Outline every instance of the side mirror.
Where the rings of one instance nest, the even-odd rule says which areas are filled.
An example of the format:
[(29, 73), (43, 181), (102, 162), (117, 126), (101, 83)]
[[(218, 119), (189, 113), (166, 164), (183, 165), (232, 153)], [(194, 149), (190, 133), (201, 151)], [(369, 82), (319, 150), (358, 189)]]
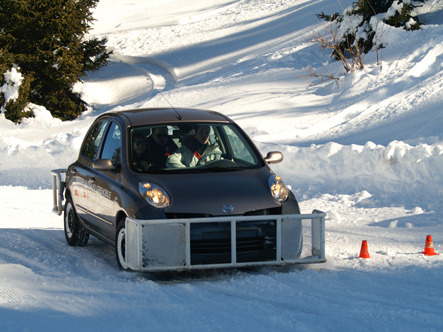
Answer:
[(115, 167), (110, 159), (99, 159), (95, 161), (94, 160), (93, 167), (95, 169), (101, 171), (110, 171), (115, 169)]
[(273, 164), (280, 163), (283, 159), (283, 155), (281, 152), (277, 151), (270, 151), (272, 152), (268, 152), (267, 156), (264, 159), (267, 164)]

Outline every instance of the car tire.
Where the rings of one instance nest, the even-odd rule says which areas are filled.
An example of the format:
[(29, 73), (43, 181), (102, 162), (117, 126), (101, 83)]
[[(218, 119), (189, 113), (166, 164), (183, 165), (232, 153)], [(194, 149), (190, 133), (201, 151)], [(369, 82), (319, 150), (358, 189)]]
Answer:
[(121, 270), (126, 270), (129, 268), (126, 262), (126, 251), (125, 253), (126, 247), (126, 237), (125, 218), (119, 222), (117, 228), (115, 243), (115, 250), (116, 258), (118, 266)]
[(89, 234), (85, 230), (81, 223), (73, 205), (72, 201), (69, 198), (65, 206), (64, 217), (64, 231), (66, 240), (69, 246), (85, 246), (89, 239)]

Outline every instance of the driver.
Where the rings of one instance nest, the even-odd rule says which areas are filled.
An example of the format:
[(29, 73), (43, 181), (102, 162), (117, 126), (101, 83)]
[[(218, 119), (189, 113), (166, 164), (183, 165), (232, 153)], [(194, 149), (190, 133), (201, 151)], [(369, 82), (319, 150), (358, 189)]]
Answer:
[(220, 156), (222, 152), (220, 150), (217, 145), (213, 145), (209, 143), (210, 126), (202, 125), (197, 127), (195, 135), (185, 140), (180, 148), (174, 153), (169, 156), (166, 163), (166, 167), (182, 168), (185, 167), (194, 167), (201, 161), (209, 161), (211, 157), (215, 160), (216, 155)]

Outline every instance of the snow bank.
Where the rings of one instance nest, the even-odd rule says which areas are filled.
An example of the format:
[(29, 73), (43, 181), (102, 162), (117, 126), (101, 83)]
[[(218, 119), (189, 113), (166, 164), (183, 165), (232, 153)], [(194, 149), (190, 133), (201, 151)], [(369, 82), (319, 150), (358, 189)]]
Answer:
[(402, 205), (413, 206), (419, 205), (430, 210), (441, 210), (443, 206), (441, 200), (443, 196), (443, 144), (435, 144), (431, 145), (423, 144), (412, 146), (400, 141), (393, 141), (386, 147), (369, 142), (365, 146), (353, 145), (347, 146), (334, 143), (330, 143), (303, 148), (280, 145), (274, 147), (261, 145), (261, 149), (268, 151), (273, 148), (283, 151), (285, 158), (283, 164), (273, 166), (293, 188), (298, 194), (301, 199), (311, 198), (319, 192), (332, 194), (343, 193), (351, 194), (367, 190), (373, 197), (366, 203), (369, 207), (372, 203), (378, 206)]

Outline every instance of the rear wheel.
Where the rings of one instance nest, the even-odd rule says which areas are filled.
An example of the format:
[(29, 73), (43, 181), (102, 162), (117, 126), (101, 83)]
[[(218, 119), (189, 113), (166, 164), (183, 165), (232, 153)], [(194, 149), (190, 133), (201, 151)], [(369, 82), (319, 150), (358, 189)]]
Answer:
[(128, 266), (126, 262), (126, 236), (125, 219), (124, 219), (119, 222), (117, 229), (115, 245), (115, 248), (117, 263), (120, 269), (124, 270), (128, 270)]
[(89, 239), (89, 234), (85, 230), (81, 224), (72, 202), (70, 199), (68, 199), (65, 207), (64, 216), (64, 230), (65, 236), (67, 243), (71, 246), (85, 246)]

